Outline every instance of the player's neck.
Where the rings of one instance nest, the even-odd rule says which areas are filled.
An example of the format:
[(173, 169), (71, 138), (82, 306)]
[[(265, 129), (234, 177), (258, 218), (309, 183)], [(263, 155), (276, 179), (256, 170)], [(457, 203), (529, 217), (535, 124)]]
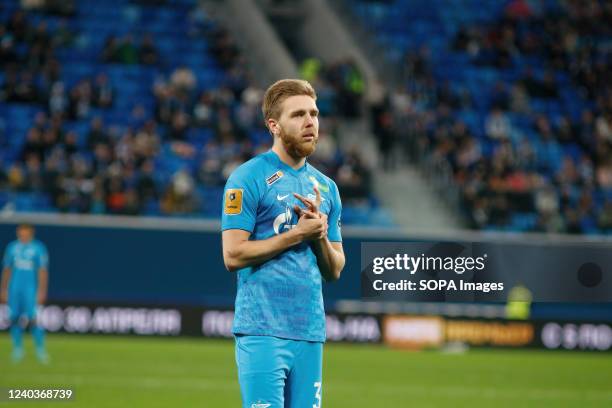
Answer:
[(292, 156), (286, 151), (282, 145), (275, 143), (272, 148), (272, 151), (277, 154), (280, 160), (292, 168), (296, 170), (304, 166), (306, 161), (306, 157), (296, 158)]

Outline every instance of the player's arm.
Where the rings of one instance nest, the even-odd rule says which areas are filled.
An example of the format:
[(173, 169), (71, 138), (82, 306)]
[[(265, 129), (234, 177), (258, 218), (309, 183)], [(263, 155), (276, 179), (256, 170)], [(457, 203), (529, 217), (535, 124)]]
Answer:
[(41, 244), (40, 249), (38, 263), (38, 278), (37, 301), (38, 304), (44, 304), (47, 298), (48, 288), (48, 268), (49, 258), (47, 250), (45, 246)]
[(317, 259), (317, 263), (323, 278), (327, 281), (334, 281), (339, 279), (342, 270), (345, 264), (345, 256), (343, 250), (342, 242), (332, 242), (326, 237), (314, 241), (311, 247)]
[(306, 240), (312, 240), (321, 238), (325, 232), (326, 227), (321, 219), (311, 219), (302, 216), (295, 228), (283, 233), (264, 240), (249, 240), (250, 232), (245, 230), (237, 229), (230, 229), (223, 231), (222, 236), (223, 255), (225, 267), (231, 272), (247, 267), (260, 264), (274, 257), (285, 250)]
[(0, 283), (0, 303), (6, 303), (8, 298), (8, 283), (9, 283), (12, 271), (10, 267), (6, 266), (3, 269), (1, 282)]
[(8, 285), (10, 281), (12, 273), (11, 264), (12, 266), (12, 250), (13, 246), (9, 245), (6, 249), (3, 258), (3, 268), (2, 277), (0, 283), (0, 303), (6, 303), (8, 299)]
[(38, 304), (44, 304), (46, 300), (48, 291), (48, 271), (46, 267), (40, 267), (38, 273), (38, 283), (37, 300)]

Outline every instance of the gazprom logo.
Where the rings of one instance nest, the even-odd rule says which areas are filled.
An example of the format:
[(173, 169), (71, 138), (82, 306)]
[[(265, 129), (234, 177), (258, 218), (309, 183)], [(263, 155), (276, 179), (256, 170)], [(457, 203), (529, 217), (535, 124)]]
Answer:
[(294, 227), (291, 222), (293, 215), (292, 210), (288, 207), (286, 207), (284, 212), (278, 215), (273, 222), (273, 226), (275, 234), (278, 234), (286, 230), (292, 229)]

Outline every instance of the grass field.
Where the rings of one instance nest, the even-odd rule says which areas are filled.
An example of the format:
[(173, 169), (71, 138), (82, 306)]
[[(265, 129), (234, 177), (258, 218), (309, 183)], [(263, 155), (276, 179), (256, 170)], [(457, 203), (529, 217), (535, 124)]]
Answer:
[[(612, 407), (612, 354), (524, 351), (470, 351), (464, 354), (445, 354), (438, 352), (401, 352), (379, 347), (329, 344), (325, 347), (324, 370), (324, 408), (434, 407)], [(84, 336), (48, 336), (49, 351), (53, 362), (48, 366), (40, 366), (33, 357), (30, 342), (26, 358), (19, 366), (9, 363), (10, 345), (8, 336), (3, 333), (0, 337), (0, 387), (67, 387), (75, 389), (74, 401), (59, 403), (0, 403), (0, 406), (31, 407), (212, 407), (240, 407), (232, 341)]]

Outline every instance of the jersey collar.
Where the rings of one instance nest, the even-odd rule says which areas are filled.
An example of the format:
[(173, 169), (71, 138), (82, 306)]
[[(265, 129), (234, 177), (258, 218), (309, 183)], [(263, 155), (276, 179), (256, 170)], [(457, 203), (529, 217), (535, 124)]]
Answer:
[(269, 150), (266, 154), (271, 160), (274, 164), (282, 168), (288, 172), (291, 173), (295, 174), (299, 174), (307, 170), (308, 164), (307, 160), (302, 167), (295, 169), (290, 166), (281, 160), (279, 156), (272, 150)]

